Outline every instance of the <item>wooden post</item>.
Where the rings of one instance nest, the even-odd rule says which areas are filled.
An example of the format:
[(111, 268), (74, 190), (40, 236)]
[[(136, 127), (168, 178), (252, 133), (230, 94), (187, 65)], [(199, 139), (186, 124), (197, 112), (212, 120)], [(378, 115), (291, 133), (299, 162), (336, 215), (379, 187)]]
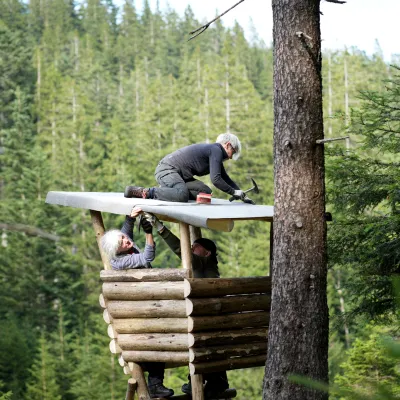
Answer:
[(180, 233), (181, 251), (181, 255), (183, 268), (187, 270), (190, 277), (193, 277), (192, 264), (192, 259), (191, 261), (192, 255), (191, 251), (190, 234), (189, 225), (185, 223), (181, 222), (179, 223), (180, 227)]
[(204, 400), (203, 379), (203, 375), (201, 374), (195, 374), (191, 376), (192, 395), (192, 399), (195, 400)]
[(150, 400), (150, 396), (148, 390), (144, 374), (142, 369), (140, 365), (135, 363), (130, 363), (130, 366), (132, 366), (131, 371), (132, 369), (132, 374), (133, 380), (134, 378), (137, 383), (137, 390), (138, 400)]
[(195, 227), (190, 225), (189, 227), (190, 233), (190, 237), (192, 245), (194, 241), (200, 238), (202, 238), (202, 234), (201, 229), (200, 227)]
[(104, 269), (108, 270), (112, 269), (111, 268), (109, 261), (103, 252), (100, 245), (100, 241), (102, 237), (104, 234), (105, 230), (101, 213), (102, 212), (91, 210), (90, 211), (93, 227), (95, 232), (96, 238), (98, 244), (99, 250), (104, 267)]
[[(190, 232), (189, 225), (180, 221), (180, 230), (181, 252), (182, 262), (183, 268), (188, 271), (188, 275), (191, 279), (193, 277), (192, 260), (191, 242), (190, 237)], [(191, 377), (192, 395), (192, 400), (204, 400), (203, 381), (203, 374), (198, 374)], [(198, 234), (193, 227), (192, 229), (193, 235)]]
[(134, 394), (137, 388), (137, 383), (135, 379), (131, 378), (128, 381), (128, 383), (126, 395), (125, 400), (134, 400)]

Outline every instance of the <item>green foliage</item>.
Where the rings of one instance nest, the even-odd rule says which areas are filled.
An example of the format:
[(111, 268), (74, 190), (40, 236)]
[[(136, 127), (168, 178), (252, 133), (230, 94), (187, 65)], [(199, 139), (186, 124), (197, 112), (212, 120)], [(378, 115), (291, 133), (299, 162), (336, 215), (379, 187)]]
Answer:
[(61, 400), (60, 389), (55, 371), (56, 371), (57, 359), (51, 352), (51, 346), (47, 341), (43, 332), (38, 342), (38, 354), (30, 370), (30, 378), (27, 384), (27, 388), (25, 398), (35, 400)]
[(398, 211), (400, 178), (398, 164), (399, 159), (398, 154), (400, 126), (398, 122), (398, 108), (400, 104), (400, 81), (397, 75), (385, 84), (386, 88), (382, 93), (369, 91), (361, 94), (362, 105), (359, 110), (353, 111), (351, 124), (348, 129), (362, 139), (359, 149), (346, 153), (338, 149), (331, 151), (328, 160), (328, 198), (334, 209), (336, 217), (334, 223), (330, 225), (329, 248), (331, 266), (337, 263), (347, 270), (347, 278), (345, 284), (351, 297), (354, 312), (367, 314), (371, 318), (390, 317), (395, 305), (391, 285), (391, 275), (400, 272), (400, 250), (399, 241), (400, 215)]
[(0, 381), (0, 400), (11, 400), (12, 393), (11, 391), (5, 392), (3, 392), (4, 385), (3, 382)]
[[(393, 358), (388, 356), (388, 349), (382, 340), (382, 328), (375, 328), (367, 339), (356, 339), (352, 347), (348, 352), (348, 359), (341, 365), (343, 372), (335, 378), (335, 383), (339, 389), (350, 389), (356, 392), (361, 396), (367, 397), (373, 392), (384, 393), (390, 398), (398, 398), (400, 395), (400, 372), (398, 368), (398, 358)], [(337, 398), (343, 399), (342, 396)]]

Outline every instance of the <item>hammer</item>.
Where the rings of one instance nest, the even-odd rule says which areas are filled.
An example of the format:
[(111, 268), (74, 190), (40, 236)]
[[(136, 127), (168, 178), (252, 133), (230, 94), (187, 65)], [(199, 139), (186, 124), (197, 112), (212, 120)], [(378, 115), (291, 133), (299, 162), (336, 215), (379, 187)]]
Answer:
[[(244, 193), (249, 193), (247, 192), (253, 191), (257, 194), (259, 193), (259, 189), (257, 184), (256, 183), (253, 178), (251, 178), (252, 184), (253, 182), (253, 187), (251, 187), (251, 188), (244, 191)], [(233, 195), (229, 200), (231, 203), (234, 199), (235, 201), (235, 197)]]

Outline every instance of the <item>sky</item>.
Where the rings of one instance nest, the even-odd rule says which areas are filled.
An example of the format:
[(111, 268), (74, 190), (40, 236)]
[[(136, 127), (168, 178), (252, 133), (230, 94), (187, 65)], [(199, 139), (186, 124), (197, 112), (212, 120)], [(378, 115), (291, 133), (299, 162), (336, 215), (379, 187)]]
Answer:
[[(346, 4), (335, 4), (321, 0), (321, 35), (323, 49), (342, 49), (354, 46), (370, 55), (375, 53), (377, 40), (386, 61), (390, 62), (392, 54), (400, 54), (399, 32), (397, 26), (400, 13), (400, 0), (347, 0)], [(271, 0), (245, 0), (227, 14), (221, 18), (225, 26), (232, 26), (236, 19), (244, 29), (249, 38), (251, 19), (260, 37), (269, 45), (272, 41), (272, 15)], [(204, 22), (212, 19), (217, 15), (228, 9), (240, 0), (158, 0), (161, 11), (167, 10), (168, 5), (182, 16), (187, 5), (191, 6), (197, 19)], [(142, 8), (143, 0), (134, 0), (139, 13)], [(157, 0), (148, 0), (153, 11), (157, 5)], [(115, 4), (122, 5), (124, 0), (115, 0)], [(202, 34), (210, 34), (208, 31)]]

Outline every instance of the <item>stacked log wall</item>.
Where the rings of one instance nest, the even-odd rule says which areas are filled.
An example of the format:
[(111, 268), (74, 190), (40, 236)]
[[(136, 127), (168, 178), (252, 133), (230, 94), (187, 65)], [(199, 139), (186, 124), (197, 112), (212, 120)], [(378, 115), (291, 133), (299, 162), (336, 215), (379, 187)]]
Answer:
[(119, 362), (126, 374), (131, 374), (134, 363), (149, 362), (166, 362), (168, 367), (174, 367), (188, 364), (189, 360), (188, 345), (188, 320), (186, 314), (186, 303), (184, 297), (184, 279), (187, 275), (187, 271), (180, 269), (132, 269), (120, 271), (102, 270), (100, 276), (103, 283), (100, 304), (104, 309), (103, 318), (108, 325), (107, 332), (110, 338), (110, 352), (119, 354)]
[(269, 277), (245, 277), (247, 278), (193, 279), (185, 279), (184, 290), (188, 320), (189, 367), (191, 375), (217, 371), (261, 366), (265, 365), (266, 358), (271, 288), (271, 281)]
[(181, 269), (141, 269), (117, 271), (105, 270), (101, 272), (103, 287), (100, 304), (104, 309), (103, 316), (108, 325), (107, 331), (110, 338), (110, 349), (113, 353), (120, 354), (119, 361), (126, 374), (131, 372), (130, 365), (143, 362), (166, 362), (167, 366), (189, 365), (191, 374), (250, 367), (264, 365), (266, 358), (271, 282), (269, 277), (228, 278), (214, 279), (201, 278), (195, 279), (186, 279), (187, 275), (186, 271)]

